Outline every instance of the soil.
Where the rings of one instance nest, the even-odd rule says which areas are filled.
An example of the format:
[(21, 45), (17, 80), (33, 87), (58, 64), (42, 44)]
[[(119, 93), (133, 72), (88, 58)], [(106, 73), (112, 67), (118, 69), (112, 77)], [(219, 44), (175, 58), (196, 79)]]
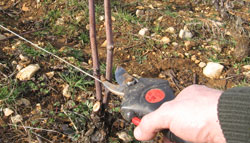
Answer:
[[(122, 66), (132, 75), (139, 77), (158, 78), (168, 80), (176, 95), (187, 86), (194, 84), (200, 84), (223, 90), (237, 86), (249, 86), (250, 78), (242, 73), (247, 71), (241, 67), (250, 63), (249, 50), (249, 13), (250, 6), (248, 1), (244, 6), (238, 4), (233, 8), (228, 10), (231, 17), (227, 19), (223, 19), (218, 11), (209, 3), (185, 0), (151, 1), (137, 1), (125, 0), (112, 3), (113, 24), (114, 52), (114, 67)], [(121, 99), (114, 95), (110, 95), (109, 103), (103, 112), (96, 113), (92, 112), (92, 106), (96, 101), (93, 80), (83, 74), (78, 73), (53, 57), (45, 54), (29, 51), (24, 49), (25, 42), (13, 47), (20, 39), (13, 37), (6, 40), (0, 40), (0, 63), (5, 65), (0, 75), (0, 124), (0, 142), (87, 142), (124, 142), (116, 133), (124, 132), (132, 138), (132, 142), (138, 142), (133, 137), (133, 125), (125, 121), (119, 113)], [(42, 46), (50, 47), (61, 56), (84, 69), (91, 71), (92, 64), (89, 37), (80, 39), (81, 33), (88, 35), (87, 21), (86, 7), (75, 5), (75, 0), (58, 2), (51, 0), (38, 1), (28, 0), (17, 1), (1, 0), (0, 5), (0, 24), (1, 24), (18, 33), (31, 32), (22, 36)], [(13, 61), (20, 62), (19, 54), (23, 54), (30, 59), (30, 63), (38, 63), (41, 68), (30, 81), (20, 81), (15, 78), (17, 71)], [(197, 65), (201, 62), (206, 62), (215, 61), (221, 63), (224, 67), (222, 74), (218, 79), (212, 79), (205, 76), (202, 68)], [(103, 67), (106, 57), (106, 48), (100, 47), (105, 40), (105, 27), (103, 21), (97, 20), (97, 42), (101, 64), (101, 73), (104, 74)], [(76, 85), (74, 80), (78, 81), (82, 78), (87, 82), (92, 83), (84, 85), (84, 89), (74, 86), (70, 87), (73, 96), (69, 98), (63, 96), (62, 91), (66, 83)], [(189, 30), (195, 35), (190, 39), (182, 39), (178, 37), (179, 31), (189, 24)], [(150, 33), (155, 35), (139, 36), (138, 31), (145, 27), (149, 27)], [(15, 124), (11, 122), (11, 117), (18, 114), (24, 118), (21, 123)], [(14, 114), (6, 117), (2, 111), (5, 107), (14, 110)], [(142, 17), (136, 17), (135, 12), (138, 8), (146, 11)], [(163, 36), (169, 37), (172, 42), (165, 44), (159, 42)], [(79, 13), (85, 16), (81, 22), (73, 21), (73, 17), (77, 17)], [(174, 27), (176, 32), (174, 34), (163, 31), (169, 27)], [(243, 21), (241, 25), (235, 25), (234, 19), (240, 17)], [(31, 104), (16, 104), (23, 98), (27, 99)], [(6, 100), (6, 94), (16, 95), (13, 101)], [(244, 48), (243, 53), (234, 56), (234, 51), (240, 48)], [(9, 37), (13, 35), (1, 29), (0, 34)], [(222, 49), (217, 51), (208, 47), (215, 44)], [(162, 136), (158, 135), (152, 142), (162, 142)], [(45, 74), (53, 70), (55, 74), (51, 79)], [(63, 23), (56, 27), (55, 24), (63, 16)], [(102, 6), (102, 2), (98, 1), (96, 10)], [(191, 45), (185, 47), (185, 41), (191, 41)], [(61, 11), (62, 16), (57, 17), (57, 11)], [(103, 15), (103, 12), (97, 12), (97, 17)], [(61, 31), (56, 28), (66, 26)], [(4, 87), (8, 88), (8, 92), (4, 93)], [(244, 36), (246, 40), (236, 37)], [(179, 43), (174, 47), (173, 42)], [(86, 11), (81, 13), (80, 8)], [(196, 60), (191, 59), (194, 55)]]

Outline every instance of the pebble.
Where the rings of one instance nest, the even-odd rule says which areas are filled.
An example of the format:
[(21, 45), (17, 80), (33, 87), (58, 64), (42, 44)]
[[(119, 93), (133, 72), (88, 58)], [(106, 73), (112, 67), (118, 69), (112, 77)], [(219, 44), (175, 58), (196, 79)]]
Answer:
[(186, 48), (186, 50), (190, 50), (191, 48), (195, 46), (195, 42), (189, 41), (185, 41), (184, 44)]
[(102, 43), (101, 47), (105, 48), (106, 46), (107, 48), (107, 40), (106, 40)]
[(23, 69), (23, 66), (18, 64), (16, 67), (17, 70), (20, 71)]
[(12, 65), (17, 65), (17, 61), (13, 60), (15, 61), (12, 61)]
[(20, 53), (19, 57), (21, 60), (22, 61), (28, 61), (29, 60), (28, 57), (25, 56), (21, 54)]
[(191, 39), (193, 36), (193, 34), (188, 30), (186, 26), (185, 25), (184, 29), (181, 29), (179, 35), (180, 38), (183, 39)]
[(121, 131), (123, 132), (119, 132), (115, 134), (120, 138), (118, 139), (120, 139), (124, 141), (125, 142), (131, 142), (133, 140), (132, 137), (125, 132)]
[(47, 72), (46, 75), (50, 80), (54, 75), (56, 73), (53, 71), (49, 72)]
[(84, 27), (88, 30), (90, 29), (90, 25), (88, 24)]
[(203, 74), (208, 77), (212, 79), (217, 78), (219, 78), (221, 74), (223, 69), (224, 69), (224, 66), (218, 63), (210, 62), (208, 62), (206, 66), (203, 70)]
[(243, 69), (248, 70), (250, 70), (250, 65), (245, 65), (244, 64)]
[(201, 63), (200, 62), (200, 60), (195, 60), (195, 64)]
[(137, 9), (136, 12), (136, 16), (139, 17), (144, 15), (145, 13), (145, 11), (143, 10)]
[(167, 37), (163, 37), (160, 41), (165, 44), (167, 44), (171, 42), (171, 40)]
[(16, 42), (13, 46), (12, 44), (12, 47), (11, 47), (14, 51), (16, 48), (17, 47), (21, 44), (21, 41)]
[(75, 18), (77, 22), (78, 23), (82, 21), (85, 17), (86, 16), (80, 15), (78, 16), (75, 17)]
[(12, 115), (11, 120), (13, 124), (15, 124), (21, 122), (22, 122), (23, 119), (21, 115), (17, 114), (19, 115), (13, 116)]
[(178, 43), (177, 42), (173, 42), (172, 45), (174, 46), (178, 46)]
[(147, 28), (143, 28), (139, 31), (139, 35), (143, 36), (148, 35), (149, 35), (149, 29)]
[(164, 31), (172, 34), (175, 34), (176, 31), (175, 31), (174, 27), (169, 27)]
[(196, 55), (192, 55), (191, 58), (192, 61), (196, 61), (197, 60)]
[(111, 16), (111, 20), (114, 21), (116, 20), (115, 17)]
[(158, 18), (155, 22), (154, 20), (154, 24), (156, 24), (162, 21), (163, 17), (164, 16), (161, 16), (159, 17)]
[(42, 107), (41, 109), (41, 104), (39, 103), (36, 104), (36, 109), (37, 111), (41, 111)]
[(210, 45), (212, 46), (207, 46), (204, 48), (208, 49), (212, 49), (218, 52), (221, 52), (222, 50), (222, 48), (218, 45)]
[(4, 108), (6, 109), (3, 109), (4, 115), (7, 117), (14, 113), (14, 111), (8, 108)]
[(33, 75), (40, 69), (40, 66), (37, 64), (32, 64), (28, 66), (19, 71), (17, 75), (16, 74), (16, 78), (22, 81), (29, 80), (30, 80)]
[(63, 16), (62, 18), (58, 18), (55, 25), (63, 25), (64, 23), (65, 22)]
[(204, 68), (206, 65), (206, 63), (202, 62), (200, 62), (199, 65), (200, 68)]
[(250, 78), (250, 71), (246, 72), (243, 72), (243, 76), (244, 75), (248, 78)]
[(99, 20), (102, 21), (105, 19), (105, 15), (104, 17), (103, 15), (99, 17)]
[(64, 97), (69, 98), (71, 97), (71, 94), (69, 90), (69, 85), (67, 84), (65, 85), (64, 86), (62, 93)]

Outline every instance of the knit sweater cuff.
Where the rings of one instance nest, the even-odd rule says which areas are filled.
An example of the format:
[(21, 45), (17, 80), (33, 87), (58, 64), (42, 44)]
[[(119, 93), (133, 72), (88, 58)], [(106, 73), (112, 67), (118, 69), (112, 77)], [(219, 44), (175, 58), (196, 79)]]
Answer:
[(222, 130), (227, 142), (230, 143), (246, 143), (250, 143), (250, 87), (236, 87), (238, 88), (233, 88), (226, 91), (222, 94), (219, 100), (218, 107), (218, 115), (220, 123)]

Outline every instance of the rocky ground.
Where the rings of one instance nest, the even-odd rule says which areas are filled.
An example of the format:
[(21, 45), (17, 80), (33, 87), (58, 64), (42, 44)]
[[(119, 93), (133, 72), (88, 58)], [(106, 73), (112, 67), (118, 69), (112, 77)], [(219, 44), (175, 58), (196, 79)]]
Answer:
[[(114, 68), (119, 65), (123, 67), (131, 74), (138, 77), (160, 78), (168, 80), (177, 95), (184, 88), (192, 84), (201, 84), (223, 90), (237, 86), (250, 86), (250, 50), (249, 46), (250, 16), (250, 0), (227, 1), (211, 0), (160, 0), (156, 1), (142, 0), (123, 0), (121, 1), (112, 1), (112, 18), (115, 48), (114, 53)], [(4, 30), (0, 28), (0, 142), (38, 142), (109, 142), (113, 143), (124, 142), (138, 142), (133, 137), (133, 125), (125, 121), (120, 114), (120, 107), (121, 99), (114, 95), (110, 95), (110, 101), (105, 111), (97, 114), (93, 112), (93, 107), (96, 103), (94, 89), (94, 83), (92, 79), (68, 66), (57, 59), (35, 48)], [(83, 0), (62, 0), (58, 1), (50, 0), (1, 0), (0, 5), (0, 24), (20, 34), (36, 44), (91, 73), (92, 64), (89, 37), (88, 12), (88, 2)], [(96, 0), (97, 36), (101, 69), (101, 73), (105, 74), (106, 47), (103, 2)], [(162, 138), (160, 134), (152, 142), (161, 142)]]

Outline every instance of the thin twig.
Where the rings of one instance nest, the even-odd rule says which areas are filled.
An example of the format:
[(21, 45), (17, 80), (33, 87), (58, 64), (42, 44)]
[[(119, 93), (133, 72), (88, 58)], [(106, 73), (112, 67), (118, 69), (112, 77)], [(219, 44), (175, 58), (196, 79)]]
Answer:
[(27, 126), (22, 126), (14, 124), (8, 124), (8, 125), (16, 127), (22, 127), (26, 129), (39, 130), (43, 131), (52, 132), (58, 133), (64, 135), (64, 134), (54, 130), (48, 129), (38, 128)]
[(6, 78), (8, 78), (8, 76), (4, 74), (4, 73), (0, 71), (1, 74)]
[[(38, 134), (32, 131), (30, 132), (35, 135), (36, 135), (36, 136), (41, 138), (51, 143), (53, 143), (53, 142)], [(39, 142), (41, 142), (40, 139)], [(38, 137), (38, 139), (39, 139), (39, 138)]]
[(61, 108), (65, 115), (68, 117), (72, 124), (74, 128), (77, 132), (78, 133), (79, 132), (76, 126), (73, 121), (64, 109), (62, 104), (62, 108)]

